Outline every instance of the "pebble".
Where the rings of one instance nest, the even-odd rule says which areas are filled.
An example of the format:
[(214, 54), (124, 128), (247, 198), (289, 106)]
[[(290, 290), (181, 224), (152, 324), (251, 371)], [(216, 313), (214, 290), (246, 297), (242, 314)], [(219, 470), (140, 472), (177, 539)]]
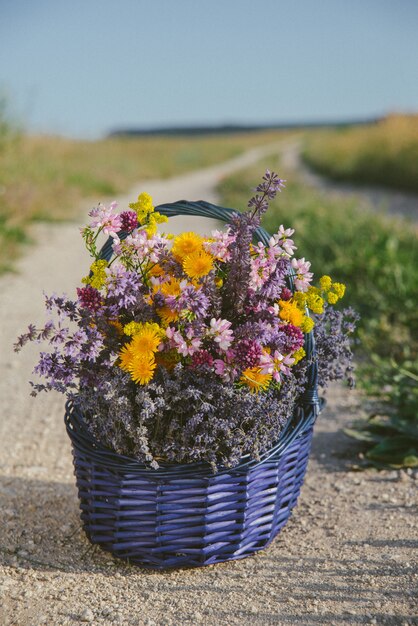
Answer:
[(85, 622), (92, 622), (94, 618), (94, 615), (91, 609), (89, 608), (87, 608), (81, 613), (80, 617), (80, 621)]

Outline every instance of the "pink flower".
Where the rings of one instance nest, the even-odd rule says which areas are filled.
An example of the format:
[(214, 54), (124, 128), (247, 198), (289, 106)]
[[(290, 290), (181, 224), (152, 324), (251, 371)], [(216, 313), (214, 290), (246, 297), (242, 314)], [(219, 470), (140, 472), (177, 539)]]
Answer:
[(148, 260), (152, 263), (157, 263), (161, 252), (167, 247), (168, 241), (164, 236), (157, 234), (149, 236), (147, 232), (143, 230), (136, 230), (127, 236), (123, 244), (114, 246), (114, 251), (119, 254), (121, 251), (126, 250), (138, 257), (139, 261)]
[(230, 254), (229, 247), (231, 243), (235, 241), (236, 236), (230, 233), (232, 229), (228, 228), (225, 232), (216, 230), (212, 231), (211, 235), (212, 241), (205, 241), (203, 245), (205, 250), (211, 254), (217, 259), (224, 262), (230, 260)]
[(295, 231), (291, 228), (285, 229), (283, 225), (281, 225), (278, 231), (270, 240), (270, 245), (274, 245), (278, 247), (281, 253), (289, 257), (293, 256), (294, 252), (297, 248), (294, 243), (291, 237)]
[(233, 340), (233, 332), (230, 328), (231, 324), (228, 320), (222, 319), (218, 319), (212, 318), (210, 321), (210, 327), (208, 331), (208, 336), (213, 338), (218, 345), (221, 350), (226, 351), (230, 346)]
[(273, 378), (276, 382), (280, 382), (281, 378), (281, 374), (288, 375), (290, 374), (290, 367), (294, 362), (296, 360), (289, 355), (284, 356), (277, 350), (272, 354), (264, 353), (260, 359), (261, 372), (264, 374), (271, 374)]
[(200, 338), (193, 336), (193, 330), (189, 329), (186, 334), (186, 338), (184, 338), (180, 332), (169, 326), (166, 330), (166, 335), (169, 340), (170, 346), (174, 348), (183, 356), (191, 356), (198, 351), (200, 347), (202, 342)]
[(122, 223), (120, 215), (115, 212), (118, 203), (112, 202), (109, 208), (101, 203), (90, 211), (89, 215), (92, 219), (89, 225), (90, 228), (98, 228), (103, 230), (104, 234), (109, 235), (118, 240), (117, 233), (122, 229)]
[(302, 258), (303, 259), (292, 259), (292, 266), (296, 273), (294, 281), (296, 289), (302, 292), (306, 292), (313, 277), (313, 273), (309, 272), (310, 267), (311, 263)]
[(213, 362), (216, 374), (222, 377), (224, 374), (226, 369), (226, 365), (224, 361), (220, 359), (215, 359)]

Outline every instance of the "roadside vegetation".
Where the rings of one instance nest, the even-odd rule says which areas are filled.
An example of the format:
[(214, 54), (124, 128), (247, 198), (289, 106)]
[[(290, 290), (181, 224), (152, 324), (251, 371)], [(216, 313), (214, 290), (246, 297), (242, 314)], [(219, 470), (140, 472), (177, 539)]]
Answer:
[(370, 419), (354, 425), (349, 434), (364, 442), (364, 452), (367, 462), (377, 466), (418, 467), (418, 240), (416, 232), (403, 222), (397, 222), (371, 212), (360, 211), (352, 202), (330, 199), (323, 193), (307, 187), (295, 178), (295, 174), (283, 171), (279, 163), (270, 160), (225, 179), (220, 186), (223, 205), (231, 207), (245, 207), (249, 189), (256, 185), (266, 166), (279, 172), (281, 176), (289, 179), (285, 190), (270, 208), (263, 225), (272, 233), (282, 224), (295, 228), (299, 253), (312, 261), (312, 268), (316, 275), (329, 274), (348, 285), (344, 304), (354, 306), (362, 316), (358, 333), (357, 359), (358, 365), (357, 381), (373, 401)]
[(418, 192), (418, 114), (414, 115), (391, 115), (376, 124), (326, 131), (320, 131), (309, 134), (302, 156), (307, 164), (320, 173), (334, 179), (362, 184), (369, 184), (389, 187), (410, 192)]
[(73, 219), (80, 214), (81, 203), (106, 201), (126, 192), (140, 180), (168, 177), (215, 164), (233, 157), (252, 147), (276, 141), (284, 135), (279, 132), (264, 132), (198, 137), (168, 137), (112, 138), (95, 141), (77, 141), (54, 136), (28, 136), (10, 123), (0, 101), (0, 272), (13, 269), (13, 261), (21, 249), (22, 244), (29, 241), (28, 226), (35, 221), (52, 221)]

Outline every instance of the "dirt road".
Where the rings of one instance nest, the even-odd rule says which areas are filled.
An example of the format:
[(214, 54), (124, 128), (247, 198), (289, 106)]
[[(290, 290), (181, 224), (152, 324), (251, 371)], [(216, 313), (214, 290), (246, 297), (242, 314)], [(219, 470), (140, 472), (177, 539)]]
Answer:
[[(286, 528), (268, 550), (249, 559), (195, 570), (181, 570), (167, 573), (143, 571), (90, 548), (80, 525), (69, 444), (63, 422), (63, 397), (53, 395), (30, 399), (28, 381), (37, 351), (33, 346), (16, 356), (10, 347), (17, 334), (23, 331), (30, 321), (43, 321), (42, 291), (72, 293), (89, 264), (75, 225), (43, 226), (36, 231), (38, 243), (19, 264), (19, 275), (0, 278), (0, 392), (2, 413), (0, 424), (0, 625), (63, 625), (79, 623), (162, 626), (199, 625), (222, 626), (261, 624), (281, 625), (308, 624), (418, 624), (416, 602), (418, 526), (416, 511), (417, 475), (394, 472), (360, 474), (348, 471), (354, 445), (340, 432), (345, 423), (361, 412), (359, 396), (334, 387), (327, 408), (318, 420), (312, 456), (300, 502)], [(261, 158), (266, 150), (254, 151), (226, 164), (163, 182), (152, 180), (139, 189), (150, 192), (157, 203), (183, 198), (216, 201), (215, 187), (221, 176)], [(177, 228), (206, 228), (202, 221), (191, 223), (178, 218)], [(134, 198), (138, 190), (133, 190), (128, 199)]]

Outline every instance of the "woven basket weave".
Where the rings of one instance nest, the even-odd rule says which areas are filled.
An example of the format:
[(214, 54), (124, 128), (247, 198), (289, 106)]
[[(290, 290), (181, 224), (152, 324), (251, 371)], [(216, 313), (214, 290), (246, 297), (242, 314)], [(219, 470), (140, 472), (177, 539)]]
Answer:
[[(66, 404), (65, 423), (71, 441), (83, 526), (89, 540), (114, 554), (138, 565), (155, 569), (189, 566), (200, 566), (245, 557), (268, 546), (288, 519), (296, 502), (303, 482), (309, 456), (313, 425), (321, 407), (317, 392), (317, 372), (314, 357), (314, 340), (311, 332), (307, 337), (305, 347), (309, 362), (307, 389), (274, 446), (258, 462), (246, 457), (233, 469), (221, 468), (215, 475), (208, 464), (162, 464), (158, 470), (152, 470), (133, 459), (114, 453), (95, 441), (87, 430), (82, 414), (72, 402)], [(228, 221), (234, 211), (203, 202), (180, 202), (162, 205), (155, 209), (168, 216), (197, 215)], [(111, 239), (101, 250), (101, 257), (109, 260), (112, 254)], [(270, 237), (261, 227), (256, 234), (258, 240), (267, 243)]]

